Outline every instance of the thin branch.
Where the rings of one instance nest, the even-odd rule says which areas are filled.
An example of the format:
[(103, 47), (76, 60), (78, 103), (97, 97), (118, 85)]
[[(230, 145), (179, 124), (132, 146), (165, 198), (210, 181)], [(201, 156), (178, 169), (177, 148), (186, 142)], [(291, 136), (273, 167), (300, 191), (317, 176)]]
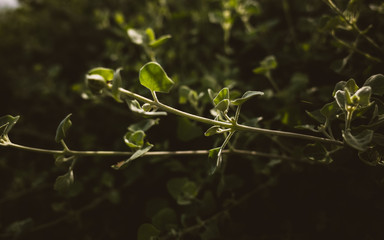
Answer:
[(342, 146), (345, 144), (340, 141), (318, 137), (310, 135), (301, 134), (297, 133), (280, 131), (276, 130), (272, 130), (252, 127), (240, 124), (237, 124), (215, 120), (199, 116), (182, 111), (161, 103), (154, 101), (132, 92), (127, 90), (123, 88), (119, 88), (120, 92), (125, 95), (140, 101), (154, 105), (167, 112), (196, 121), (211, 125), (216, 125), (221, 126), (225, 128), (230, 128), (237, 131), (244, 131), (264, 134), (295, 138), (312, 141), (333, 144)]

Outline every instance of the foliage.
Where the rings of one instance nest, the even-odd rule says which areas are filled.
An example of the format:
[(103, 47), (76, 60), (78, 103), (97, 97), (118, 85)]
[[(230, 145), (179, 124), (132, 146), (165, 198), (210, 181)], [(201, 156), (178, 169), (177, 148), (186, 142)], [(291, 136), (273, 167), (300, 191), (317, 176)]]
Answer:
[[(50, 238), (53, 234), (61, 239), (283, 239), (341, 238), (382, 239), (383, 162), (384, 77), (382, 73), (383, 49), (383, 4), (379, 1), (338, 1), (326, 0), (317, 2), (248, 0), (147, 1), (141, 2), (72, 0), (67, 2), (43, 0), (39, 1), (22, 1), (19, 8), (0, 12), (0, 51), (7, 57), (0, 60), (2, 85), (0, 92), (2, 97), (0, 117), (0, 174), (1, 178), (0, 221), (0, 239)], [(54, 155), (55, 165), (45, 162), (45, 154)]]

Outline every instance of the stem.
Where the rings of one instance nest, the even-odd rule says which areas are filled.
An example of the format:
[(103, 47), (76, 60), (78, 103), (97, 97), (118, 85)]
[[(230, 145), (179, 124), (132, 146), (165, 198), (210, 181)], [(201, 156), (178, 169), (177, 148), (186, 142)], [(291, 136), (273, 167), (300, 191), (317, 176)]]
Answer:
[(162, 103), (154, 101), (132, 92), (127, 90), (123, 88), (119, 88), (120, 92), (124, 94), (137, 100), (157, 106), (161, 109), (167, 112), (196, 121), (211, 125), (216, 125), (220, 126), (224, 128), (230, 128), (237, 131), (244, 131), (264, 134), (271, 135), (296, 138), (312, 141), (326, 143), (334, 144), (342, 146), (344, 143), (340, 141), (302, 134), (297, 133), (274, 130), (265, 129), (247, 126), (246, 125), (238, 124), (234, 125), (233, 123), (219, 121), (199, 116), (188, 113), (171, 107)]

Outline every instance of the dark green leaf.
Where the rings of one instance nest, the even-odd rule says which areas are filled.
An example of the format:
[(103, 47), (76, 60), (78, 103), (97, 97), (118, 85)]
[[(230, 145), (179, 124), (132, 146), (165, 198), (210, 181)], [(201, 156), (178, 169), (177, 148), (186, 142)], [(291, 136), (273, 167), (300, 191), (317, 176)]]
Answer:
[(333, 161), (329, 154), (329, 153), (323, 145), (319, 143), (314, 143), (316, 144), (309, 144), (304, 148), (303, 153), (308, 159), (313, 161), (325, 163), (330, 163)]
[(185, 104), (187, 103), (189, 94), (191, 90), (188, 86), (182, 85), (181, 87), (180, 85), (179, 92), (179, 103), (181, 104)]
[(141, 225), (140, 226), (138, 230), (137, 236), (137, 240), (153, 240), (160, 235), (160, 230), (159, 230), (154, 226), (151, 224), (146, 223)]
[(162, 45), (163, 44), (169, 39), (171, 38), (171, 35), (165, 35), (163, 36), (162, 36), (159, 38), (155, 40), (150, 42), (149, 45), (150, 47), (155, 48)]
[(354, 79), (349, 79), (346, 83), (345, 88), (347, 89), (351, 96), (352, 95), (359, 89), (359, 88), (356, 83)]
[(71, 170), (64, 175), (57, 177), (54, 186), (54, 188), (56, 191), (63, 192), (67, 191), (73, 183), (74, 182), (74, 178), (73, 171)]
[(186, 205), (190, 204), (192, 200), (196, 198), (198, 193), (198, 187), (195, 182), (190, 181), (186, 178), (171, 178), (167, 183), (167, 188), (172, 197), (178, 201), (176, 202), (180, 205)]
[(208, 156), (209, 174), (211, 174), (212, 175), (221, 164), (222, 160), (222, 156), (221, 151), (222, 151), (220, 147), (218, 147), (216, 148), (210, 149), (209, 152)]
[(139, 75), (140, 83), (151, 91), (168, 93), (174, 84), (174, 83), (167, 75), (163, 69), (158, 63), (154, 62), (150, 62), (141, 67)]
[(340, 111), (340, 107), (339, 107), (337, 102), (335, 101), (332, 102), (327, 104), (326, 103), (320, 111), (321, 114), (330, 121), (335, 119), (337, 115)]
[(158, 228), (159, 229), (164, 231), (168, 231), (177, 227), (178, 222), (176, 213), (173, 209), (169, 208), (163, 208), (165, 209), (161, 209), (157, 214), (153, 216), (152, 220), (152, 224)]
[(366, 151), (358, 153), (359, 158), (365, 163), (372, 166), (380, 165), (384, 165), (384, 147), (382, 146), (375, 146), (367, 149)]
[(346, 111), (346, 107), (347, 99), (346, 101), (347, 96), (346, 95), (346, 91), (344, 91), (338, 90), (335, 94), (335, 96), (334, 96), (336, 100), (336, 102), (340, 109), (344, 112)]
[(118, 102), (122, 102), (121, 98), (120, 97), (120, 93), (119, 88), (123, 87), (122, 86), (122, 81), (121, 77), (120, 72), (122, 69), (120, 67), (119, 69), (115, 71), (112, 83), (112, 88), (111, 90), (113, 98)]
[(68, 114), (61, 122), (58, 127), (56, 131), (55, 141), (59, 143), (66, 137), (68, 131), (72, 124), (72, 121), (71, 123), (70, 118), (72, 114)]
[(121, 161), (111, 166), (113, 169), (118, 170), (126, 166), (132, 161), (146, 154), (153, 146), (152, 144), (147, 143), (146, 142), (142, 148), (137, 150), (132, 154), (130, 158), (124, 161)]
[(260, 63), (260, 67), (255, 68), (253, 71), (256, 74), (265, 74), (271, 70), (276, 69), (278, 64), (275, 57), (272, 55), (270, 55), (263, 59)]
[(6, 115), (1, 117), (0, 118), (0, 138), (1, 138), (8, 135), (8, 134), (12, 128), (16, 123), (20, 117), (21, 116), (16, 116), (14, 117), (10, 115)]
[(370, 86), (372, 89), (372, 93), (378, 95), (383, 95), (384, 93), (384, 75), (380, 74), (376, 74), (378, 75), (374, 75), (368, 78), (364, 84), (364, 86)]
[(367, 129), (362, 131), (356, 135), (354, 135), (352, 134), (350, 129), (345, 130), (347, 131), (343, 131), (343, 137), (347, 144), (356, 149), (360, 151), (366, 151), (368, 148), (372, 140), (374, 131), (370, 130)]
[(370, 103), (370, 99), (372, 90), (370, 86), (364, 86), (356, 91), (356, 92), (352, 98), (356, 96), (358, 101), (359, 105), (365, 107), (363, 106), (368, 106)]
[(230, 99), (225, 99), (221, 101), (215, 106), (216, 109), (220, 111), (225, 112), (228, 110), (230, 101), (228, 100)]
[(332, 94), (332, 96), (335, 96), (336, 92), (340, 90), (344, 91), (344, 89), (347, 83), (346, 81), (341, 81), (336, 84)]
[(240, 105), (247, 101), (251, 98), (256, 96), (260, 96), (264, 95), (264, 93), (260, 91), (249, 91), (245, 92), (241, 98), (238, 98), (230, 102), (235, 105)]
[(145, 132), (145, 131), (149, 130), (152, 126), (157, 125), (159, 124), (159, 120), (161, 119), (145, 119), (135, 124), (130, 125), (128, 128), (128, 130), (132, 132), (137, 132), (135, 131), (141, 130)]
[(307, 111), (306, 112), (307, 114), (315, 120), (319, 122), (320, 123), (325, 123), (326, 119), (323, 114), (322, 115), (320, 110), (316, 110), (311, 112)]
[(213, 100), (213, 102), (215, 106), (223, 100), (227, 99), (228, 101), (229, 97), (229, 89), (227, 88), (223, 88), (216, 96)]

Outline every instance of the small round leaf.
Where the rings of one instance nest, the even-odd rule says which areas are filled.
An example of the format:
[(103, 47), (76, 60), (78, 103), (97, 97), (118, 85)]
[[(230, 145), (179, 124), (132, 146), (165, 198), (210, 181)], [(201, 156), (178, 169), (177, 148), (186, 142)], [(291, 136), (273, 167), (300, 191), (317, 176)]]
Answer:
[(140, 69), (139, 77), (140, 83), (151, 91), (155, 92), (159, 92), (168, 93), (174, 84), (174, 83), (167, 75), (163, 69), (158, 63), (154, 62), (150, 62), (146, 64)]

